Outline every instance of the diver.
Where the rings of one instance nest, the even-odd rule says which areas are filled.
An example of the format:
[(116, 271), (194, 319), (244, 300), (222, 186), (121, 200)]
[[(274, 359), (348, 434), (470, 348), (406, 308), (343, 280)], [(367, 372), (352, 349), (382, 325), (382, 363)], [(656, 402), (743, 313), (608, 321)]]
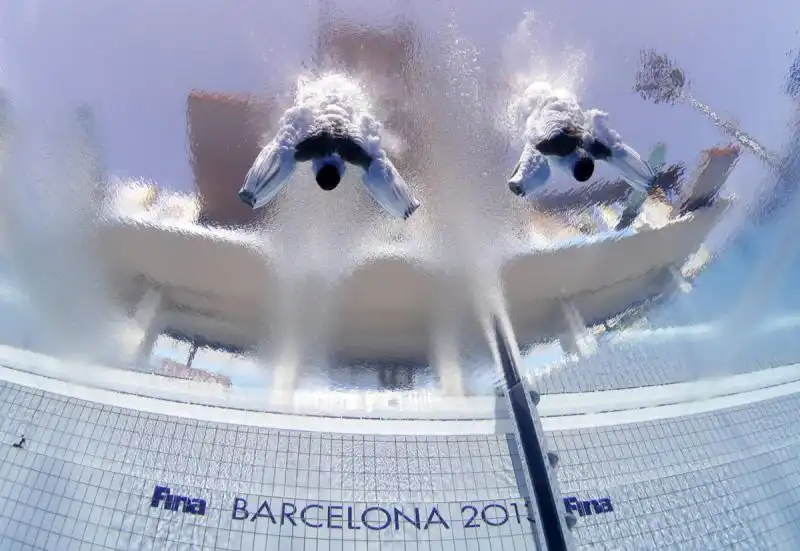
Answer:
[(622, 141), (617, 133), (607, 126), (607, 113), (594, 109), (583, 111), (574, 96), (564, 91), (554, 91), (548, 84), (536, 83), (527, 89), (524, 103), (526, 116), (525, 143), (521, 156), (508, 182), (509, 189), (521, 198), (533, 199), (534, 191), (546, 184), (551, 174), (551, 163), (570, 174), (578, 182), (585, 183), (594, 175), (596, 161), (604, 161), (617, 169), (631, 188), (627, 198), (627, 203), (616, 229), (622, 229), (630, 225), (638, 215), (645, 200), (656, 184), (657, 174), (651, 165), (644, 161), (638, 153)]
[(334, 88), (321, 95), (302, 98), (297, 105), (284, 114), (279, 132), (262, 150), (251, 167), (239, 194), (240, 199), (254, 209), (262, 208), (276, 197), (294, 171), (297, 162), (310, 162), (317, 183), (322, 190), (329, 191), (336, 189), (345, 174), (347, 163), (363, 170), (362, 181), (371, 197), (388, 213), (397, 218), (408, 219), (420, 205), (380, 145), (380, 124), (373, 118), (352, 105), (348, 94), (337, 94)]

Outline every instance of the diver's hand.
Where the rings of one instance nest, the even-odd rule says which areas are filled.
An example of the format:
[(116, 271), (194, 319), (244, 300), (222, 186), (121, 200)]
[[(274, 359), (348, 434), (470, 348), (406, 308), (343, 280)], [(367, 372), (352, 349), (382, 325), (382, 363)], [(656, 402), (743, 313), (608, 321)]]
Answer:
[(273, 141), (261, 151), (246, 175), (245, 182), (239, 192), (240, 199), (254, 209), (262, 208), (274, 199), (284, 186), (294, 171), (296, 164), (292, 150)]
[(397, 218), (408, 219), (419, 208), (420, 204), (412, 195), (406, 183), (387, 156), (383, 155), (371, 162), (368, 169), (364, 171), (362, 181), (371, 197), (389, 214)]
[(617, 169), (633, 188), (642, 191), (647, 192), (655, 182), (657, 175), (653, 170), (641, 157), (638, 153), (626, 144), (622, 142), (617, 142), (610, 147), (612, 154), (606, 161)]
[(525, 198), (530, 198), (537, 189), (544, 186), (549, 179), (551, 172), (549, 164), (545, 156), (537, 150), (536, 146), (532, 143), (528, 142), (525, 147), (513, 173), (508, 181), (507, 185), (511, 192), (520, 197)]
[(629, 193), (625, 207), (615, 228), (616, 232), (628, 227), (636, 220), (641, 212), (644, 203), (647, 198), (648, 192), (632, 188)]

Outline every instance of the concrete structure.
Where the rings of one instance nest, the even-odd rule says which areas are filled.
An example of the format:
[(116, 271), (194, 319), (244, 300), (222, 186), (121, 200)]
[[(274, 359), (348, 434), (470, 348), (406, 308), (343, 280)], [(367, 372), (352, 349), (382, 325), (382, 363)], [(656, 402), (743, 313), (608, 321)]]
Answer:
[[(259, 251), (257, 241), (244, 234), (219, 234), (194, 225), (179, 229), (122, 218), (110, 220), (100, 233), (108, 265), (114, 269), (122, 298), (131, 311), (160, 312), (150, 331), (156, 333), (168, 328), (206, 340), (243, 348), (255, 347), (267, 322), (276, 318), (283, 288), (279, 273), (270, 265), (269, 252)], [(664, 220), (657, 228), (644, 228), (633, 234), (591, 242), (554, 243), (554, 249), (522, 251), (506, 260), (499, 276), (518, 338), (525, 344), (572, 332), (562, 312), (566, 304), (589, 326), (621, 312), (631, 305), (669, 290), (674, 285), (673, 267), (680, 267), (694, 252), (727, 204), (722, 200), (680, 219)], [(373, 255), (337, 285), (338, 330), (333, 342), (336, 353), (357, 358), (380, 357), (410, 358), (429, 355), (429, 333), (440, 305), (439, 297), (451, 296), (453, 302), (472, 300), (465, 286), (463, 296), (453, 296), (453, 280), (433, 263), (390, 255), (382, 258)], [(476, 324), (465, 337), (474, 338), (481, 327)], [(388, 295), (382, 291), (390, 280), (394, 293)], [(140, 320), (154, 314), (140, 314)], [(602, 272), (590, 267), (603, 266)]]
[(725, 181), (730, 173), (735, 167), (741, 151), (740, 147), (734, 144), (730, 144), (726, 146), (711, 148), (703, 152), (691, 188), (677, 190), (674, 206), (673, 215), (677, 216), (697, 210), (712, 203), (716, 197), (719, 190), (719, 181)]
[(236, 194), (250, 166), (260, 150), (262, 135), (268, 132), (278, 116), (277, 107), (266, 102), (251, 98), (195, 91), (189, 95), (187, 110), (191, 157), (197, 191), (201, 198), (201, 208), (200, 221), (205, 224), (241, 226), (255, 222), (260, 217), (240, 201)]
[[(270, 132), (282, 107), (260, 99), (196, 91), (188, 97), (188, 114), (192, 160), (198, 191), (199, 215), (186, 214), (183, 230), (123, 217), (111, 220), (102, 230), (103, 251), (124, 306), (146, 330), (139, 357), (146, 359), (159, 334), (167, 333), (194, 341), (245, 350), (257, 350), (265, 339), (275, 343), (288, 289), (260, 240), (241, 233), (222, 234), (202, 227), (209, 225), (241, 227), (271, 216), (280, 206), (280, 199), (263, 214), (255, 215), (240, 202), (235, 193), (258, 150), (262, 134)], [(528, 224), (550, 237), (543, 251), (540, 244), (506, 258), (498, 276), (518, 340), (524, 345), (559, 337), (566, 350), (590, 353), (593, 339), (586, 329), (635, 305), (674, 289), (678, 273), (724, 210), (726, 202), (709, 202), (722, 185), (739, 152), (715, 150), (719, 163), (703, 163), (689, 186), (683, 187), (674, 212), (667, 212), (657, 200), (647, 202), (648, 226), (632, 235), (588, 243), (574, 240), (561, 245), (560, 239), (581, 237), (581, 232), (556, 217), (532, 213)], [(337, 320), (327, 352), (344, 360), (428, 360), (441, 365), (458, 365), (457, 353), (440, 346), (442, 341), (456, 343), (480, 340), (484, 329), (471, 286), (454, 284), (452, 271), (413, 254), (366, 251), (343, 280), (336, 281), (330, 315)], [(342, 28), (325, 21), (320, 26), (317, 64), (323, 68), (343, 68), (357, 75), (367, 75), (389, 128), (412, 146), (397, 162), (403, 172), (417, 168), (426, 150), (420, 117), (424, 109), (409, 111), (401, 106), (416, 102), (413, 65), (424, 61), (416, 58), (414, 27), (410, 24), (379, 30), (354, 27)], [(546, 196), (543, 208), (613, 202), (625, 196), (623, 182), (602, 182), (579, 193)], [(450, 317), (470, 320), (455, 329), (440, 321), (442, 311), (462, 313)], [(460, 393), (457, 370), (451, 370), (444, 387)], [(411, 247), (419, 235), (407, 232), (397, 238)], [(439, 331), (450, 331), (449, 339), (430, 338)], [(673, 181), (681, 172), (673, 167)], [(466, 283), (472, 274), (461, 274)]]
[[(112, 196), (126, 204), (109, 207), (121, 216), (107, 218), (99, 233), (102, 254), (122, 306), (144, 331), (137, 363), (146, 364), (159, 334), (173, 335), (193, 343), (241, 351), (260, 351), (265, 341), (288, 350), (277, 352), (276, 393), (293, 390), (301, 357), (282, 341), (293, 283), (282, 278), (269, 249), (269, 237), (237, 230), (221, 232), (196, 223), (202, 217), (189, 199), (149, 218), (146, 214), (160, 204), (155, 189), (141, 188)], [(523, 249), (506, 258), (498, 273), (508, 313), (519, 343), (524, 346), (558, 337), (565, 350), (587, 355), (594, 349), (594, 334), (587, 329), (655, 297), (684, 286), (680, 272), (726, 207), (726, 200), (709, 201), (721, 187), (737, 155), (717, 156), (721, 161), (703, 163), (681, 197), (682, 204), (692, 204), (699, 209), (675, 218), (665, 205), (655, 200), (646, 203), (646, 225), (631, 233), (587, 240), (573, 230), (576, 239)], [(443, 392), (460, 396), (464, 391), (458, 353), (464, 343), (482, 342), (486, 328), (481, 316), (488, 305), (476, 303), (468, 274), (455, 275), (452, 269), (390, 247), (382, 253), (366, 249), (361, 260), (356, 257), (349, 272), (325, 294), (332, 299), (326, 311), (334, 329), (324, 337), (325, 355), (343, 361), (429, 361), (439, 373)], [(314, 320), (297, 320), (295, 330), (310, 331)], [(414, 233), (400, 236), (413, 250)], [(308, 332), (303, 343), (317, 342), (321, 337)]]
[[(706, 201), (721, 187), (736, 156), (734, 152), (717, 163), (704, 164), (684, 191), (686, 204), (699, 197), (698, 210), (676, 218), (658, 201), (648, 201), (645, 210), (646, 225), (631, 233), (584, 240), (580, 232), (558, 220), (531, 215), (529, 223), (535, 230), (543, 222), (550, 223), (548, 243), (524, 246), (504, 259), (496, 277), (503, 296), (492, 297), (492, 304), (475, 303), (486, 292), (475, 293), (474, 274), (461, 273), (414, 252), (416, 240), (424, 237), (424, 222), (399, 229), (397, 242), (379, 250), (356, 250), (349, 271), (331, 283), (326, 314), (332, 321), (330, 334), (315, 335), (287, 345), (281, 341), (286, 317), (294, 309), (288, 284), (273, 261), (268, 238), (237, 230), (221, 231), (208, 228), (206, 223), (241, 225), (243, 213), (227, 202), (234, 197), (236, 172), (246, 170), (247, 158), (257, 150), (257, 120), (270, 109), (252, 100), (197, 94), (189, 96), (190, 119), (198, 122), (193, 131), (194, 166), (198, 177), (199, 200), (172, 201), (165, 208), (154, 189), (119, 189), (108, 197), (112, 203), (134, 190), (126, 205), (109, 205), (118, 216), (106, 217), (98, 232), (100, 256), (121, 305), (145, 332), (138, 349), (138, 363), (147, 363), (159, 334), (175, 335), (195, 343), (244, 351), (260, 350), (265, 341), (288, 350), (277, 350), (287, 373), (280, 375), (279, 393), (294, 388), (299, 348), (324, 339), (325, 355), (347, 361), (380, 360), (426, 360), (434, 363), (447, 394), (462, 394), (458, 353), (464, 343), (480, 342), (486, 331), (485, 314), (505, 302), (519, 344), (526, 345), (558, 337), (565, 350), (589, 354), (594, 347), (592, 333), (587, 328), (681, 285), (680, 269), (696, 250), (725, 207), (726, 200)], [(295, 319), (294, 331), (306, 331), (318, 319)], [(313, 281), (296, 292), (305, 296), (317, 286)], [(458, 327), (449, 327), (442, 315), (459, 321)], [(95, 180), (99, 159), (87, 177)], [(87, 127), (87, 144), (91, 143), (91, 129)], [(447, 331), (448, 339), (435, 338)]]

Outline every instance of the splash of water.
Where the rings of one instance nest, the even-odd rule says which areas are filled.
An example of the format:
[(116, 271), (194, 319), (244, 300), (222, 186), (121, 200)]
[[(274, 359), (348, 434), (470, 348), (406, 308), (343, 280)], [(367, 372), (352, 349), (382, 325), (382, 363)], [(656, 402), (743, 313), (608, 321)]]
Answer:
[[(400, 254), (412, 262), (421, 257), (461, 286), (454, 301), (467, 296), (475, 303), (487, 335), (491, 333), (488, 321), (492, 312), (504, 311), (499, 266), (518, 244), (511, 236), (531, 221), (530, 207), (510, 197), (504, 183), (514, 161), (506, 158), (513, 132), (497, 126), (499, 105), (505, 104), (519, 81), (536, 77), (573, 89), (578, 61), (559, 64), (565, 77), (550, 79), (540, 56), (527, 53), (527, 61), (500, 87), (491, 87), (482, 66), (481, 54), (451, 23), (445, 36), (420, 46), (408, 103), (414, 105), (414, 143), (409, 143), (388, 131), (372, 113), (378, 109), (370, 87), (349, 75), (331, 72), (320, 76), (300, 75), (293, 100), (278, 131), (287, 145), (295, 132), (312, 125), (314, 110), (335, 112), (344, 104), (351, 110), (344, 114), (354, 122), (374, 155), (382, 147), (395, 154), (414, 146), (421, 149), (419, 165), (409, 167), (407, 181), (424, 206), (407, 224), (386, 219), (359, 185), (357, 171), (348, 171), (348, 176), (334, 194), (320, 193), (306, 167), (300, 166), (272, 214), (259, 231), (268, 251), (265, 261), (275, 266), (280, 275), (278, 315), (272, 324), (276, 355), (288, 363), (316, 362), (328, 355), (332, 315), (337, 309), (337, 284), (357, 267), (387, 253)], [(12, 202), (21, 209), (29, 207), (31, 190), (42, 190), (39, 207), (55, 213), (50, 230), (38, 236), (32, 227), (25, 227), (18, 244), (21, 258), (35, 241), (40, 246), (57, 233), (65, 256), (61, 268), (40, 258), (26, 259), (38, 275), (58, 270), (74, 270), (70, 304), (64, 298), (41, 293), (42, 300), (63, 312), (75, 312), (78, 301), (94, 295), (94, 260), (84, 260), (79, 251), (88, 243), (95, 214), (90, 213), (91, 200), (86, 190), (74, 194), (75, 204), (60, 212), (60, 194), (44, 193), (53, 175), (64, 172), (39, 162), (52, 154), (33, 150), (16, 161), (19, 167), (43, 166), (33, 185), (20, 178)], [(151, 202), (144, 183), (125, 209), (138, 209), (152, 223), (196, 220), (197, 204), (193, 199), (161, 193)], [(438, 318), (435, 339), (450, 340), (435, 347), (447, 360), (465, 347), (458, 343), (460, 328), (446, 325), (458, 322), (458, 315)], [(71, 165), (76, 172), (69, 181), (90, 181), (90, 168), (82, 169), (71, 159), (58, 164)], [(23, 227), (32, 213), (11, 217)], [(61, 136), (52, 143), (64, 144), (74, 140)], [(566, 57), (574, 61), (581, 57), (573, 51)], [(70, 227), (83, 229), (68, 238)]]
[(492, 86), (482, 65), (481, 53), (462, 35), (456, 24), (450, 23), (441, 43), (428, 44), (422, 54), (424, 58), (442, 59), (441, 63), (421, 66), (417, 91), (418, 99), (417, 108), (424, 119), (424, 144), (427, 154), (421, 172), (426, 204), (434, 205), (428, 214), (440, 245), (439, 259), (449, 267), (459, 267), (468, 273), (477, 271), (480, 264), (496, 266), (504, 254), (505, 241), (526, 216), (524, 205), (510, 199), (504, 186), (506, 174), (513, 166), (505, 166), (508, 136), (493, 127), (497, 113), (495, 106), (502, 101), (503, 90)]
[(343, 121), (350, 127), (349, 131), (354, 135), (364, 136), (367, 152), (375, 158), (381, 154), (381, 135), (382, 125), (371, 113), (372, 109), (370, 100), (357, 80), (339, 73), (327, 73), (317, 78), (312, 75), (302, 73), (298, 78), (294, 106), (287, 111), (281, 119), (278, 140), (284, 148), (292, 148), (299, 139), (307, 135), (314, 126)]
[[(335, 283), (359, 264), (371, 261), (371, 256), (386, 251), (392, 233), (412, 236), (403, 255), (408, 260), (426, 250), (425, 261), (437, 266), (443, 276), (462, 286), (461, 294), (471, 297), (487, 336), (493, 331), (487, 320), (498, 311), (507, 318), (501, 288), (500, 266), (506, 257), (518, 250), (519, 243), (510, 236), (530, 222), (531, 214), (527, 206), (510, 199), (503, 183), (513, 162), (503, 163), (513, 132), (497, 127), (498, 105), (506, 102), (520, 75), (513, 72), (509, 86), (492, 89), (481, 66), (481, 53), (462, 36), (456, 25), (450, 24), (443, 40), (422, 44), (412, 72), (415, 76), (410, 88), (410, 101), (414, 106), (415, 146), (423, 150), (419, 166), (413, 167), (408, 181), (425, 206), (403, 227), (394, 228), (378, 213), (356, 185), (344, 186), (335, 201), (306, 183), (311, 180), (299, 170), (290, 197), (282, 197), (280, 207), (268, 223), (269, 238), (277, 255), (276, 263), (284, 275), (286, 290), (280, 318), (283, 345), (276, 348), (287, 350), (281, 357), (297, 358), (304, 341), (326, 342), (324, 322), (315, 327), (300, 321), (314, 316), (317, 300), (302, 306), (296, 298), (312, 271)], [(302, 129), (313, 123), (312, 113), (341, 104), (353, 105), (353, 112), (333, 113), (360, 121), (359, 132), (376, 137), (372, 144), (380, 146), (381, 124), (369, 115), (359, 119), (355, 112), (370, 114), (376, 106), (356, 79), (336, 73), (319, 78), (305, 74), (300, 78), (295, 103), (284, 120)], [(460, 347), (457, 318), (437, 317), (433, 325), (434, 355), (452, 357)], [(572, 50), (562, 82), (572, 84), (580, 57)], [(366, 255), (340, 254), (341, 250), (365, 250), (364, 241), (372, 242)], [(335, 311), (335, 297), (329, 297), (329, 310)], [(297, 137), (286, 131), (287, 144)]]
[[(430, 217), (439, 245), (439, 261), (450, 279), (461, 282), (463, 295), (469, 297), (489, 350), (473, 352), (479, 357), (491, 356), (491, 326), (486, 321), (502, 301), (500, 267), (505, 259), (519, 249), (514, 234), (530, 220), (531, 214), (527, 206), (510, 198), (504, 183), (514, 162), (507, 157), (509, 134), (495, 125), (499, 106), (504, 102), (507, 91), (503, 86), (494, 86), (483, 67), (482, 53), (463, 36), (457, 25), (451, 23), (442, 43), (427, 45), (427, 57), (441, 59), (443, 63), (421, 68), (419, 88), (421, 101), (417, 106), (429, 122), (425, 129), (426, 146), (430, 153), (422, 174), (425, 179), (425, 202), (436, 206)], [(446, 326), (457, 319), (442, 320), (438, 339), (458, 338), (460, 329)], [(463, 340), (457, 344), (465, 362), (468, 348)], [(439, 343), (440, 347), (447, 351), (446, 343)]]
[[(515, 162), (526, 139), (532, 135), (540, 133), (543, 119), (540, 114), (546, 105), (561, 109), (565, 115), (575, 120), (584, 120), (587, 115), (581, 111), (579, 100), (588, 56), (585, 50), (563, 42), (563, 37), (552, 37), (547, 27), (537, 17), (532, 10), (525, 13), (516, 28), (507, 38), (503, 46), (503, 69), (508, 85), (506, 92), (508, 98), (500, 116), (496, 117), (495, 124), (510, 140), (510, 150)], [(498, 291), (488, 297), (480, 317), (489, 342), (494, 342), (492, 317), (498, 320), (513, 350), (518, 350), (518, 342), (510, 318), (506, 297)], [(548, 224), (541, 218), (532, 224), (521, 224), (521, 226), (539, 226), (537, 233), (545, 231), (543, 246), (547, 248), (554, 246), (551, 237), (546, 235)], [(590, 124), (597, 122), (604, 128), (603, 112), (593, 112), (594, 117)], [(511, 241), (512, 250), (520, 245), (520, 240)], [(530, 236), (526, 235), (521, 242), (527, 247)], [(497, 289), (496, 285), (488, 287)]]
[[(297, 332), (304, 331), (301, 341), (314, 340), (325, 331), (323, 323), (309, 335), (309, 324), (298, 321), (312, 316), (319, 303), (309, 304), (310, 312), (297, 311), (295, 298), (304, 278), (311, 282), (313, 273), (335, 283), (357, 266), (393, 250), (411, 262), (423, 257), (456, 281), (465, 281), (463, 293), (481, 301), (499, 287), (499, 267), (503, 254), (503, 241), (524, 215), (524, 208), (509, 199), (503, 186), (505, 167), (498, 163), (506, 147), (507, 135), (492, 130), (496, 113), (485, 101), (487, 89), (478, 51), (451, 25), (445, 41), (425, 45), (415, 65), (409, 100), (414, 106), (415, 147), (421, 149), (420, 164), (409, 169), (407, 180), (424, 205), (413, 219), (401, 226), (382, 217), (357, 185), (339, 186), (335, 196), (323, 194), (310, 185), (306, 171), (300, 168), (294, 181), (290, 183), (291, 194), (281, 198), (279, 207), (266, 226), (286, 286), (296, 291), (283, 293), (286, 326), (281, 328), (285, 345), (277, 348), (299, 349)], [(304, 75), (300, 78), (295, 103), (284, 118), (285, 143), (290, 144), (298, 136), (292, 132), (307, 130), (318, 112), (330, 110), (332, 115), (358, 121), (358, 132), (371, 138), (374, 155), (382, 145), (382, 125), (369, 114), (375, 110), (375, 103), (365, 92), (366, 87), (350, 76), (331, 73), (319, 77)], [(457, 340), (459, 331), (436, 317), (433, 340)], [(460, 347), (452, 343), (434, 343), (435, 355), (450, 356)], [(407, 243), (403, 251), (394, 247), (398, 239)], [(352, 112), (337, 113), (341, 105), (351, 106)], [(287, 352), (282, 357), (297, 357), (297, 352)]]
[[(360, 173), (351, 167), (345, 173), (344, 184), (331, 193), (320, 193), (309, 176), (308, 166), (301, 164), (288, 186), (291, 191), (280, 198), (279, 208), (266, 224), (280, 264), (298, 272), (314, 272), (334, 280), (352, 268), (364, 235), (370, 235), (374, 229), (398, 225), (385, 220), (360, 185)], [(282, 116), (276, 138), (282, 148), (291, 148), (316, 127), (331, 122), (344, 123), (353, 135), (362, 136), (365, 149), (373, 157), (385, 156), (386, 145), (383, 141), (383, 125), (373, 114), (373, 102), (362, 83), (355, 78), (331, 71), (320, 75), (305, 73), (298, 77), (294, 103)], [(302, 248), (296, 246), (299, 241), (305, 243)], [(274, 137), (265, 135), (265, 141)], [(311, 218), (314, 224), (306, 223)]]
[(505, 114), (499, 120), (505, 130), (518, 139), (522, 139), (527, 117), (526, 113), (530, 114), (530, 86), (543, 82), (556, 96), (579, 96), (582, 90), (583, 78), (588, 58), (587, 51), (570, 44), (564, 44), (560, 37), (551, 37), (546, 26), (539, 21), (534, 11), (526, 12), (514, 31), (507, 38), (503, 48), (504, 70), (507, 76), (512, 99), (509, 103)]
[(118, 330), (121, 317), (113, 308), (104, 268), (98, 258), (96, 196), (97, 168), (85, 130), (81, 125), (33, 120), (29, 118), (15, 128), (8, 141), (8, 154), (2, 175), (6, 197), (2, 204), (2, 214), (8, 254), (38, 319), (36, 334), (31, 336), (29, 344), (65, 355), (106, 360), (117, 357), (122, 344)]
[[(265, 259), (277, 269), (278, 302), (274, 318), (267, 321), (268, 329), (262, 348), (267, 351), (268, 363), (276, 362), (284, 368), (278, 385), (292, 387), (291, 378), (305, 365), (307, 379), (325, 368), (330, 358), (332, 317), (338, 305), (336, 285), (363, 260), (357, 252), (364, 250), (363, 237), (374, 233), (375, 228), (385, 228), (398, 224), (385, 220), (360, 184), (360, 174), (350, 166), (341, 185), (333, 193), (320, 193), (307, 166), (301, 164), (286, 189), (292, 190), (278, 199), (277, 207), (261, 229), (264, 240), (268, 242), (271, 258)], [(383, 156), (382, 125), (374, 116), (372, 100), (359, 80), (331, 70), (320, 75), (305, 73), (298, 77), (293, 104), (282, 117), (276, 137), (282, 147), (291, 148), (318, 125), (331, 121), (342, 121), (351, 126), (350, 132), (363, 137), (365, 149), (372, 156)], [(378, 250), (386, 245), (373, 239)]]

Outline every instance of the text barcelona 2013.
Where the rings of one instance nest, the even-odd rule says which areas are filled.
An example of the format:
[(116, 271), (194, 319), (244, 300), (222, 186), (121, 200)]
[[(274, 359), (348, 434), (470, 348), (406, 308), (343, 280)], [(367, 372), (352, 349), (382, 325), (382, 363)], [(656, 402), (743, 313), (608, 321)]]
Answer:
[[(390, 529), (399, 530), (405, 526), (425, 531), (436, 526), (449, 531), (456, 522), (465, 529), (501, 527), (509, 523), (519, 524), (530, 521), (527, 511), (527, 503), (510, 501), (498, 503), (460, 504), (461, 518), (457, 520), (444, 517), (439, 506), (416, 506), (346, 505), (306, 503), (302, 507), (292, 502), (272, 503), (268, 500), (262, 500), (257, 507), (249, 507), (246, 498), (237, 497), (232, 501), (231, 516), (232, 520), (254, 522), (260, 520), (277, 525), (303, 526), (314, 529), (343, 530), (368, 530), (377, 531)], [(205, 499), (176, 495), (167, 486), (156, 486), (151, 501), (151, 507), (202, 516), (206, 514), (207, 504)], [(613, 512), (613, 506), (610, 498), (580, 500), (575, 497), (569, 497), (564, 499), (565, 511), (583, 516)]]

